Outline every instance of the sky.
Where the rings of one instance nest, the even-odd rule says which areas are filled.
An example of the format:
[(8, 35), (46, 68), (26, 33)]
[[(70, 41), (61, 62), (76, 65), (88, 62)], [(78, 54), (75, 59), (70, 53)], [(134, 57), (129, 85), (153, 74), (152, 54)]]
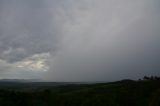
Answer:
[(158, 0), (0, 0), (0, 79), (39, 79), (51, 81), (113, 81), (123, 79), (136, 79), (141, 78), (145, 75), (155, 75), (160, 76), (160, 1)]

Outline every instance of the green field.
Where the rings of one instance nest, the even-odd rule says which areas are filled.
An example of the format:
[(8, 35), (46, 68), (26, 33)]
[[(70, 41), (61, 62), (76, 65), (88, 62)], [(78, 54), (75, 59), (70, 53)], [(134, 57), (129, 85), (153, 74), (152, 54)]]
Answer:
[(160, 106), (160, 81), (158, 80), (144, 80), (138, 81), (126, 80), (122, 80), (124, 81), (120, 81), (109, 83), (85, 84), (68, 84), (66, 83), (58, 85), (55, 86), (54, 83), (30, 83), (22, 83), (2, 84), (0, 86), (0, 106)]

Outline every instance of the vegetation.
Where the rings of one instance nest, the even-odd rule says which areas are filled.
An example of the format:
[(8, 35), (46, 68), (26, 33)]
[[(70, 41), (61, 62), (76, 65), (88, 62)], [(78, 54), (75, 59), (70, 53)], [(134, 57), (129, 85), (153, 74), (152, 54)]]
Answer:
[(116, 82), (109, 83), (87, 84), (70, 84), (51, 87), (47, 86), (48, 87), (37, 87), (36, 89), (24, 90), (18, 90), (10, 88), (1, 88), (0, 93), (0, 106), (160, 106), (160, 80), (157, 79), (151, 80), (149, 76), (147, 79), (136, 81), (128, 80), (124, 80)]

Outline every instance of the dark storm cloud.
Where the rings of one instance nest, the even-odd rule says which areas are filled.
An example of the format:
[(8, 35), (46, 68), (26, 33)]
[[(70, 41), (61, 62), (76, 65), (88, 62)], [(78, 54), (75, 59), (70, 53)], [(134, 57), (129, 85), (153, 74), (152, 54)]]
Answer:
[(160, 16), (159, 12), (160, 8), (154, 5), (157, 5), (157, 1), (143, 0), (140, 1), (138, 0), (133, 1), (131, 0), (113, 1), (109, 0), (102, 0), (98, 1), (89, 1), (88, 8), (85, 10), (74, 8), (75, 11), (72, 14), (74, 20), (74, 24), (71, 22), (68, 24), (66, 36), (64, 38), (63, 44), (64, 47), (54, 59), (52, 67), (49, 75), (51, 79), (56, 80), (61, 80), (74, 81), (72, 80), (81, 81), (90, 81), (97, 80), (101, 81), (108, 80), (117, 80), (125, 78), (132, 78), (134, 79), (142, 77), (145, 75), (160, 75), (160, 68), (159, 64), (160, 60), (159, 56), (160, 52), (159, 42), (160, 40), (160, 20), (159, 22)]
[[(22, 0), (16, 0), (12, 1), (6, 0), (0, 0), (0, 60), (2, 61), (1, 68), (5, 77), (23, 78), (22, 76), (30, 78), (33, 73), (35, 77), (45, 78), (46, 80), (63, 81), (102, 81), (117, 80), (125, 78), (139, 78), (145, 75), (160, 75), (160, 55), (160, 41), (160, 13), (159, 15), (160, 8), (160, 4), (159, 0), (123, 0), (119, 1), (115, 0), (62, 0)], [(35, 68), (35, 70), (39, 69), (44, 61), (43, 62), (42, 56), (46, 62), (46, 59), (50, 70), (43, 73), (31, 71), (22, 71), (15, 66), (27, 68), (25, 66), (29, 67), (30, 61)], [(13, 68), (14, 66), (14, 71), (9, 71)], [(16, 75), (12, 76), (15, 71)], [(32, 62), (33, 56), (35, 60)]]

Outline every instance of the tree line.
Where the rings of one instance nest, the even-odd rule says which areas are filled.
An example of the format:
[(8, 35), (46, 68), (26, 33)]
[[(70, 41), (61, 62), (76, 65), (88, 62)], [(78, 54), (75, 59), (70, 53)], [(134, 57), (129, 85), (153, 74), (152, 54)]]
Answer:
[(144, 75), (143, 80), (160, 80), (160, 77), (156, 76), (145, 76)]

